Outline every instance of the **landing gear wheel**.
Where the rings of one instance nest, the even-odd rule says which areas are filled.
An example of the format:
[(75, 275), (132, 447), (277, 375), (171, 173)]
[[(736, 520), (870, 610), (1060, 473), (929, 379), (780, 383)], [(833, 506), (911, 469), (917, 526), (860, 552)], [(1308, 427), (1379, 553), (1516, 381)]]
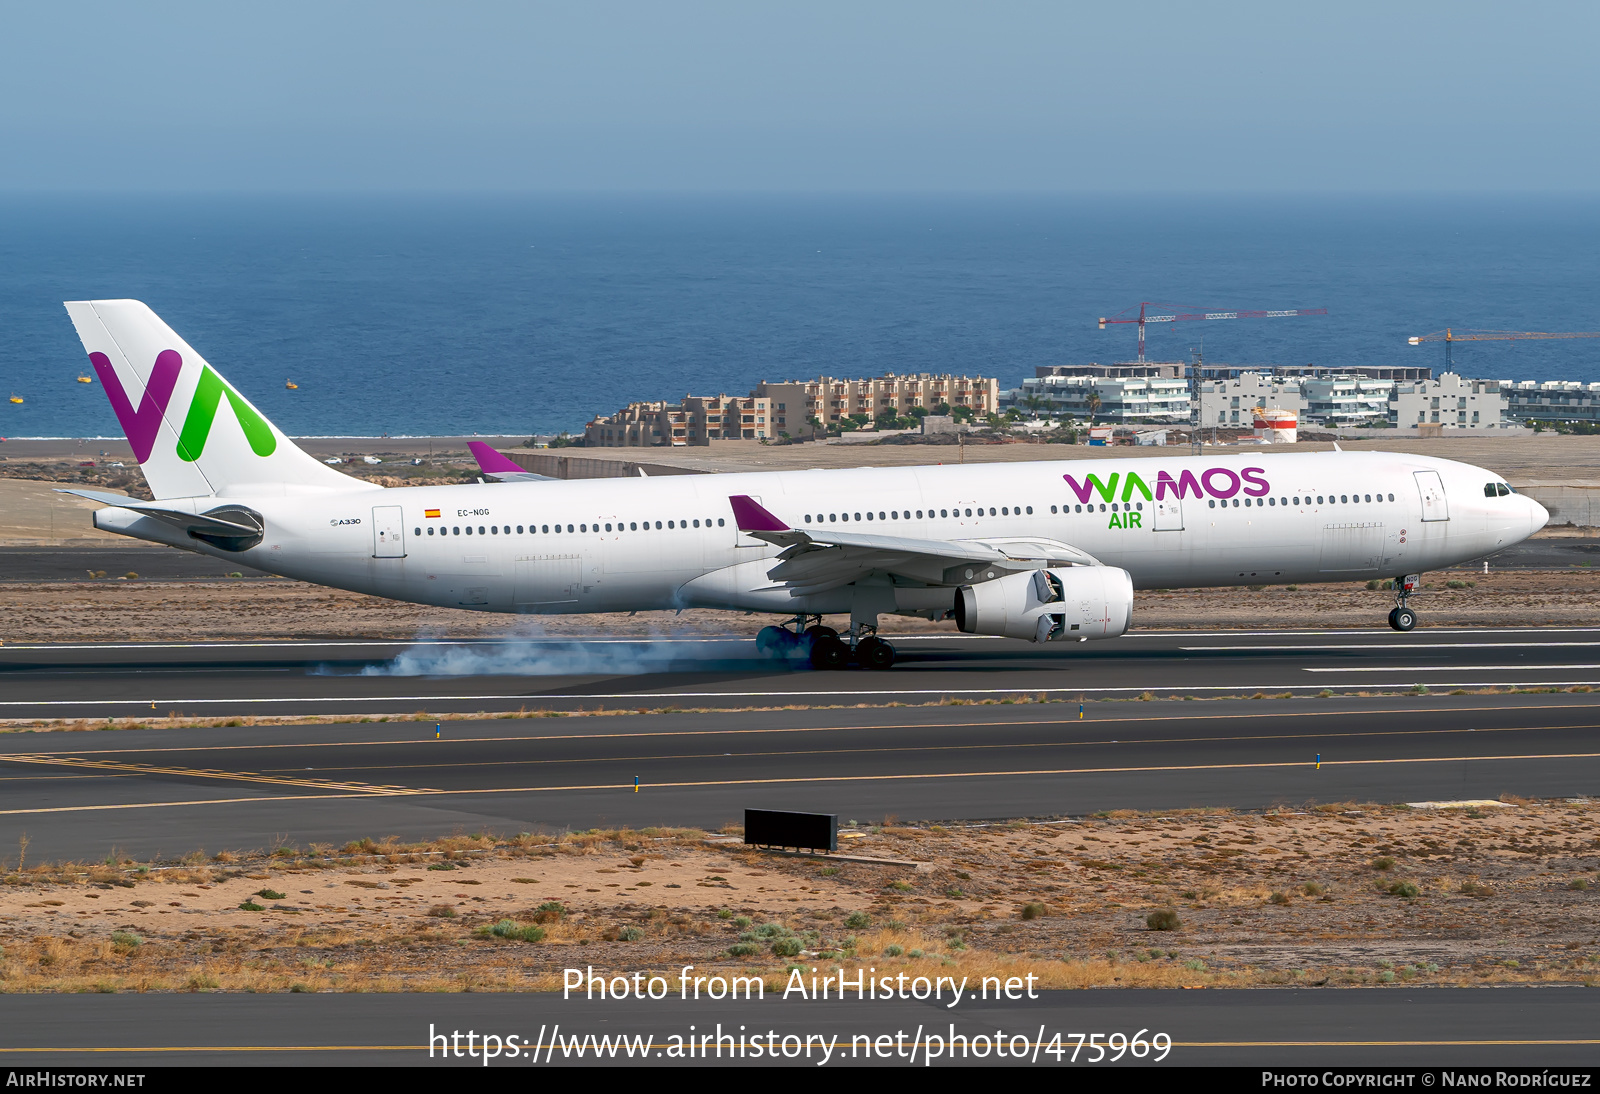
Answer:
[(820, 624), (814, 624), (805, 629), (804, 634), (809, 637), (815, 642), (825, 637), (830, 638), (837, 638), (838, 632), (832, 628), (824, 626)]
[(1414, 610), (1407, 607), (1398, 607), (1390, 613), (1389, 620), (1391, 627), (1397, 631), (1408, 632), (1414, 629), (1417, 624), (1418, 618)]
[(895, 659), (895, 650), (891, 644), (874, 636), (865, 639), (858, 643), (856, 653), (858, 661), (863, 667), (881, 670), (891, 668)]
[(796, 637), (784, 627), (768, 626), (761, 629), (756, 636), (756, 646), (759, 653), (766, 657), (784, 657), (797, 645)]
[(850, 658), (850, 652), (846, 644), (835, 635), (818, 636), (812, 644), (810, 652), (810, 662), (815, 669), (836, 670), (846, 667)]

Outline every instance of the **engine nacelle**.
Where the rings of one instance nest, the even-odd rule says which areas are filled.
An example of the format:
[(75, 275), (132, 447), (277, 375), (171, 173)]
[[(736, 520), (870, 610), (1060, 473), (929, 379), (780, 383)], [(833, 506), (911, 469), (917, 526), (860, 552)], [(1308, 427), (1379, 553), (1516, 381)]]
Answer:
[(955, 617), (961, 632), (1025, 639), (1035, 642), (1113, 638), (1124, 633), (1131, 622), (1133, 590), (1129, 572), (1116, 567), (1068, 567), (1020, 573), (957, 589), (955, 600)]

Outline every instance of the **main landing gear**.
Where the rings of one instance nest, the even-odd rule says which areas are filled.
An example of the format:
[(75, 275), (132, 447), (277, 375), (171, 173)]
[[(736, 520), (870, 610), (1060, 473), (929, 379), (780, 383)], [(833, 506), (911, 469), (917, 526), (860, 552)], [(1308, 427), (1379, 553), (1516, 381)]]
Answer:
[(835, 629), (821, 625), (820, 617), (797, 616), (790, 626), (765, 626), (756, 637), (757, 650), (764, 656), (776, 659), (806, 659), (816, 669), (836, 670), (845, 668), (853, 661), (865, 669), (889, 669), (895, 661), (895, 647), (875, 635), (876, 628), (866, 624), (854, 624), (843, 637)]
[(1418, 621), (1417, 613), (1408, 604), (1409, 597), (1415, 592), (1420, 580), (1420, 575), (1408, 575), (1394, 580), (1396, 606), (1388, 614), (1388, 623), (1395, 631), (1408, 632), (1414, 629)]

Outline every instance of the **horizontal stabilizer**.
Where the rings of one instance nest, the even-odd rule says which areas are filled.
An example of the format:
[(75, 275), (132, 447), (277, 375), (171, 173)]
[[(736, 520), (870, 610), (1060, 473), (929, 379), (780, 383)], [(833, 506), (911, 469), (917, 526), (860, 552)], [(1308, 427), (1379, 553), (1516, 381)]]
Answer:
[(524, 469), (500, 452), (484, 442), (470, 441), (468, 446), (483, 473), (499, 481), (558, 481), (552, 477), (531, 472)]
[(245, 522), (244, 510), (230, 508), (221, 514), (205, 514), (185, 511), (168, 505), (100, 491), (58, 488), (56, 492), (74, 495), (96, 502), (125, 509), (152, 517), (196, 535), (233, 538), (256, 537), (261, 534), (261, 526)]

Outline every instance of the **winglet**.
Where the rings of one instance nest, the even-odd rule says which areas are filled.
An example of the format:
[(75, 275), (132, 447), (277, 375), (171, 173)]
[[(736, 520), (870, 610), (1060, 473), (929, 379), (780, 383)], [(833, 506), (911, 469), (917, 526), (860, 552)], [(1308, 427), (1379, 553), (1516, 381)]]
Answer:
[(790, 530), (790, 526), (769, 512), (749, 496), (739, 495), (729, 497), (738, 530), (749, 532), (781, 532)]
[(501, 473), (517, 473), (526, 470), (488, 444), (480, 441), (469, 441), (467, 446), (483, 471), (490, 474)]

